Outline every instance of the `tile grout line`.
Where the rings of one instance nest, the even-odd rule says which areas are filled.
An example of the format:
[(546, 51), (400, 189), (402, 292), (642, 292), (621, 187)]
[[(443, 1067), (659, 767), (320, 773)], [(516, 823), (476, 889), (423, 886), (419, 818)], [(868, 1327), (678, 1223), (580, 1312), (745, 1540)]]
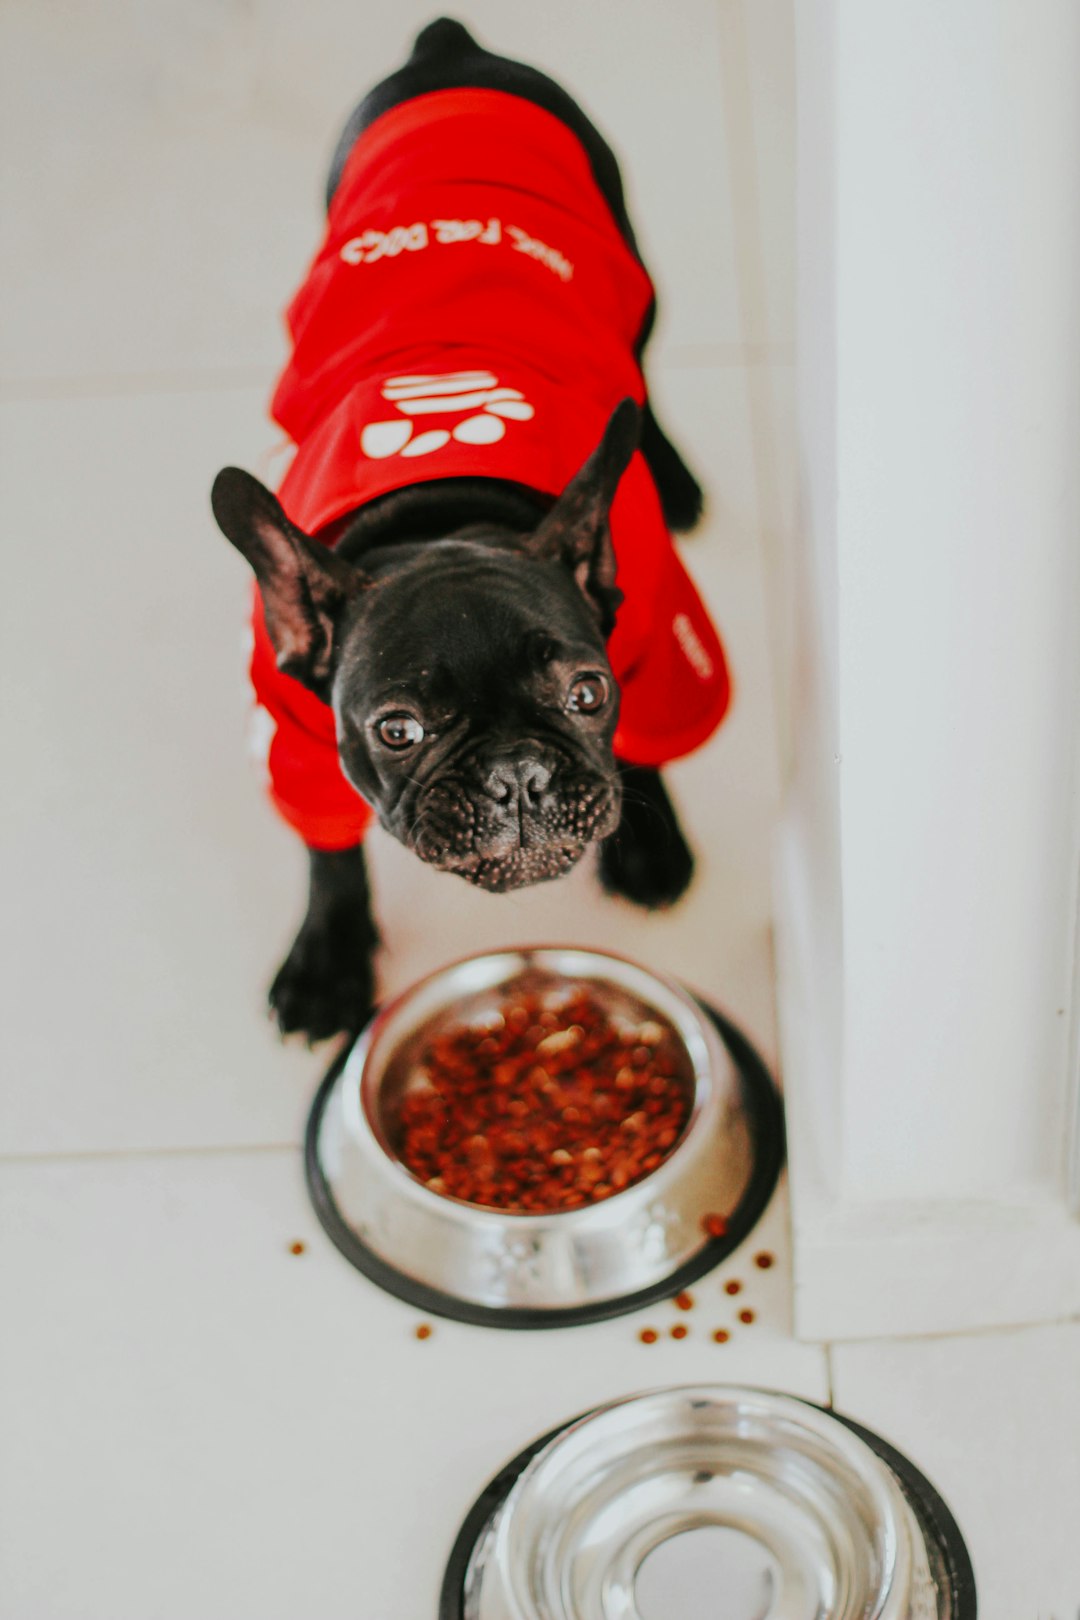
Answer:
[(303, 1151), (300, 1142), (269, 1142), (265, 1143), (216, 1144), (131, 1148), (43, 1151), (0, 1154), (0, 1167), (23, 1165), (74, 1164), (103, 1161), (236, 1156), (298, 1154)]
[(1080, 1324), (1080, 1313), (1067, 1313), (1061, 1316), (1040, 1318), (1032, 1321), (980, 1325), (975, 1327), (928, 1333), (909, 1333), (887, 1336), (881, 1335), (832, 1341), (828, 1347), (830, 1351), (849, 1347), (860, 1347), (874, 1345), (890, 1345), (902, 1346), (1020, 1334), (1038, 1329)]
[(269, 387), (275, 368), (271, 362), (265, 365), (196, 372), (178, 372), (107, 374), (0, 381), (0, 404), (12, 404), (96, 398), (222, 392), (257, 387)]

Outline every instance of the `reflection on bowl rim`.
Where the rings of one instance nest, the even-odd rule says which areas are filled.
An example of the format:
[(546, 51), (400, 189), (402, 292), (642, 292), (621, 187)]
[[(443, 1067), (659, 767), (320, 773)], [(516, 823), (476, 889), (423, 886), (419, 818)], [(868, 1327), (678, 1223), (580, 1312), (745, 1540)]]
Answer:
[[(761, 1483), (760, 1458), (770, 1456), (770, 1444), (764, 1432), (772, 1421), (777, 1431), (772, 1443), (778, 1450), (793, 1433), (805, 1444), (816, 1446), (815, 1462), (838, 1473), (843, 1464), (873, 1510), (871, 1524), (880, 1528), (883, 1590), (888, 1597), (897, 1574), (911, 1578), (906, 1533), (918, 1530), (899, 1482), (866, 1440), (824, 1410), (793, 1394), (703, 1379), (683, 1384), (659, 1385), (612, 1399), (577, 1417), (551, 1437), (526, 1464), (497, 1510), (500, 1532), (491, 1545), (519, 1558), (523, 1541), (539, 1539), (536, 1513), (521, 1510), (523, 1501), (536, 1509), (538, 1492), (542, 1503), (546, 1475), (561, 1471), (562, 1510), (572, 1519), (581, 1506), (582, 1475), (595, 1491), (597, 1466), (607, 1444), (615, 1453), (609, 1460), (609, 1473), (616, 1473), (627, 1457), (619, 1443), (626, 1431), (665, 1408), (705, 1406), (712, 1421), (726, 1432), (710, 1436), (719, 1448), (737, 1439), (752, 1450), (759, 1467), (743, 1462), (751, 1485)], [(516, 1583), (509, 1588), (522, 1614), (535, 1612), (527, 1592)], [(523, 1566), (511, 1572), (523, 1575)]]
[[(671, 979), (616, 953), (590, 947), (544, 944), (470, 953), (423, 976), (381, 1007), (355, 1044), (346, 1064), (346, 1076), (357, 1081), (342, 1098), (350, 1124), (365, 1129), (381, 1151), (396, 1180), (419, 1202), (442, 1208), (453, 1206), (484, 1222), (547, 1223), (556, 1218), (575, 1218), (584, 1225), (594, 1213), (599, 1221), (620, 1197), (640, 1191), (655, 1176), (668, 1171), (689, 1151), (696, 1126), (711, 1097), (714, 1083), (712, 1064), (719, 1046), (710, 1022), (692, 996)], [(376, 1085), (368, 1061), (381, 1036), (401, 1009), (438, 980), (455, 973), (467, 964), (504, 958), (530, 961), (549, 954), (574, 955), (600, 964), (614, 963), (651, 982), (681, 1009), (700, 1049), (696, 1055), (685, 1031), (670, 1015), (641, 996), (636, 998), (671, 1031), (689, 1062), (692, 1093), (690, 1109), (679, 1136), (659, 1165), (607, 1198), (573, 1208), (526, 1211), (476, 1203), (434, 1191), (410, 1170), (388, 1139), (374, 1095)], [(485, 989), (498, 990), (522, 975), (518, 970), (464, 994), (462, 1000)], [(603, 980), (600, 972), (569, 977), (547, 969), (552, 979), (590, 984)], [(448, 1011), (445, 1005), (408, 1034), (413, 1035)], [(384, 1062), (377, 1078), (380, 1085), (388, 1070), (389, 1062)]]

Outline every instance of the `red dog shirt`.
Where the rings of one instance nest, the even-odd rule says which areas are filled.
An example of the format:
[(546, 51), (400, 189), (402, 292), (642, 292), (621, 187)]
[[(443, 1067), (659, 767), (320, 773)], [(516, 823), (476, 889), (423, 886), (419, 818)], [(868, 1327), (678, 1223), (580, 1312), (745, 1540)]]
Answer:
[[(399, 486), (454, 476), (491, 476), (557, 496), (596, 447), (613, 408), (623, 397), (646, 398), (635, 345), (653, 294), (648, 276), (620, 234), (579, 141), (552, 113), (504, 92), (456, 89), (420, 96), (383, 114), (361, 135), (350, 155), (330, 210), (325, 241), (287, 312), (293, 351), (273, 398), (272, 413), (298, 448), (279, 494), (290, 520), (315, 537), (344, 514)], [(720, 640), (672, 544), (648, 466), (637, 452), (621, 481), (609, 518), (624, 602), (607, 649), (622, 699), (614, 753), (624, 761), (653, 767), (692, 751), (715, 730), (729, 705), (729, 681)], [(271, 794), (279, 810), (313, 848), (336, 849), (358, 843), (373, 814), (340, 772), (332, 711), (292, 677), (281, 674), (257, 603), (251, 672), (257, 700), (272, 722), (268, 759)]]

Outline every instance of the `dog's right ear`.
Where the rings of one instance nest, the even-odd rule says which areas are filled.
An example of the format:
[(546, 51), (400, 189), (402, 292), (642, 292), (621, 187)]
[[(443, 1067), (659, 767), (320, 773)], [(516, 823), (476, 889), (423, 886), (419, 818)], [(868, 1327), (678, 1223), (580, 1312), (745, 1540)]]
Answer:
[(632, 398), (623, 399), (611, 415), (598, 446), (565, 489), (527, 543), (530, 555), (560, 561), (570, 569), (597, 617), (605, 640), (611, 633), (623, 593), (615, 584), (617, 565), (609, 528), (609, 511), (621, 479), (640, 440), (641, 411)]
[(250, 564), (256, 576), (263, 602), (267, 629), (276, 652), (278, 668), (297, 679), (321, 696), (325, 696), (333, 665), (335, 631), (346, 603), (364, 588), (366, 581), (360, 570), (336, 556), (331, 549), (313, 541), (289, 521), (276, 497), (251, 474), (230, 466), (217, 474), (211, 493), (212, 508), (219, 527)]

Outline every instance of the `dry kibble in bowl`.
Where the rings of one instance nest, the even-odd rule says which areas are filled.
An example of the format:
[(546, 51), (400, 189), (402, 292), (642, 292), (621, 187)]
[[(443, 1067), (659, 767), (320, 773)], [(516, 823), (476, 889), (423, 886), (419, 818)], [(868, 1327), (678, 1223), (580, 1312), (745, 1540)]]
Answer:
[(634, 1024), (613, 1019), (587, 990), (579, 990), (554, 1005), (537, 996), (521, 995), (503, 1006), (497, 1022), (458, 1025), (432, 1038), (420, 1056), (421, 1083), (409, 1088), (401, 1100), (397, 1150), (410, 1172), (438, 1194), (505, 1211), (545, 1213), (578, 1208), (616, 1195), (658, 1168), (676, 1146), (690, 1115), (691, 1081), (685, 1048), (667, 1025), (650, 1019)]

